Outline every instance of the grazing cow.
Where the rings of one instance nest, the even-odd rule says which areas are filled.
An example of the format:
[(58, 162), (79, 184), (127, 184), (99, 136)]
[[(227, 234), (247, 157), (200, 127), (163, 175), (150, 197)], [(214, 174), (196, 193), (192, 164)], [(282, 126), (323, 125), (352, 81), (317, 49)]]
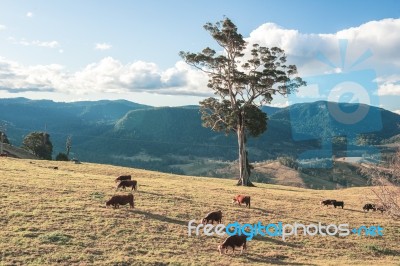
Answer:
[(202, 224), (208, 224), (210, 220), (212, 223), (213, 224), (215, 220), (217, 223), (221, 223), (222, 221), (222, 211), (218, 210), (220, 211), (216, 211), (208, 213), (202, 220)]
[(384, 211), (387, 211), (387, 209), (384, 205), (380, 205), (376, 207), (377, 212), (378, 211), (381, 211), (381, 215)]
[(116, 189), (118, 190), (118, 189), (122, 187), (125, 190), (126, 187), (132, 187), (132, 190), (137, 190), (137, 181), (135, 180), (124, 180), (122, 181), (118, 184)]
[(131, 175), (120, 175), (122, 176), (118, 176), (115, 180), (115, 182), (127, 180), (131, 180)]
[(130, 208), (134, 208), (134, 198), (133, 194), (128, 194), (130, 195), (115, 195), (111, 197), (111, 199), (106, 202), (106, 207), (110, 206), (111, 204), (113, 207), (114, 208), (119, 208), (119, 205), (124, 205), (129, 204), (130, 206)]
[(238, 203), (239, 207), (242, 204), (246, 204), (246, 207), (250, 208), (250, 196), (238, 195), (233, 198), (232, 204), (237, 203)]
[(328, 199), (329, 200), (324, 200), (320, 202), (320, 205), (328, 206), (329, 205), (333, 205), (336, 200), (332, 200)]
[(218, 250), (222, 255), (222, 251), (225, 250), (225, 254), (227, 253), (228, 249), (228, 247), (231, 247), (233, 251), (233, 253), (234, 255), (235, 247), (241, 247), (241, 250), (240, 255), (246, 248), (246, 238), (248, 238), (244, 235), (232, 235), (234, 236), (229, 236), (222, 244), (218, 246)]
[(376, 211), (376, 207), (375, 204), (368, 203), (364, 205), (363, 209), (364, 211), (368, 211), (368, 213), (370, 209), (371, 210)]
[(338, 207), (342, 207), (343, 210), (344, 206), (344, 202), (342, 201), (335, 201), (334, 200), (333, 205), (335, 208)]

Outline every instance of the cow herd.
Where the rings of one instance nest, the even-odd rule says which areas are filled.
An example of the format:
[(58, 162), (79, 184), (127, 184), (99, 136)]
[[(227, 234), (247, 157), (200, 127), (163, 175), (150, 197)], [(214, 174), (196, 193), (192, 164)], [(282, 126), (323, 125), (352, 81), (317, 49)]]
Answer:
[(363, 209), (364, 211), (368, 211), (369, 213), (369, 210), (377, 211), (381, 211), (381, 213), (382, 213), (388, 209), (383, 205), (379, 205), (368, 203), (364, 205)]
[[(126, 195), (115, 195), (110, 198), (106, 203), (106, 207), (111, 206), (115, 209), (120, 207), (118, 205), (125, 205), (129, 204), (130, 208), (134, 208), (134, 201), (133, 190), (137, 191), (137, 181), (131, 179), (131, 175), (121, 175), (116, 178), (114, 182), (118, 182), (116, 189), (122, 189), (131, 188), (131, 193)], [(225, 239), (223, 243), (218, 246), (218, 250), (221, 255), (224, 250), (226, 254), (229, 248), (233, 249), (232, 250), (234, 254), (236, 248), (241, 248), (240, 254), (242, 254), (243, 250), (246, 250), (246, 235), (233, 235)], [(222, 223), (222, 210), (217, 211), (209, 212), (205, 217), (201, 219), (201, 223), (205, 225), (210, 223), (210, 221), (212, 225), (214, 222), (218, 223)], [(235, 195), (232, 200), (232, 204), (244, 205), (250, 209), (251, 203), (251, 197), (244, 195)], [(344, 208), (344, 201), (335, 200), (331, 199), (328, 199), (320, 201), (320, 205), (328, 206), (331, 205), (335, 207), (333, 208), (339, 207)], [(370, 203), (364, 204), (363, 210), (366, 211), (372, 210), (375, 211), (381, 211), (381, 214), (388, 209), (381, 205), (377, 205)]]
[[(388, 209), (383, 205), (378, 205), (370, 203), (368, 203), (363, 206), (363, 210), (364, 212), (367, 211), (369, 212), (369, 210), (377, 211), (381, 211), (381, 213), (382, 213)], [(338, 207), (342, 207), (343, 210), (344, 206), (344, 201), (340, 201), (329, 199), (325, 199), (327, 200), (320, 201), (320, 205), (328, 206), (330, 205), (334, 206), (334, 208)]]
[[(119, 208), (119, 205), (124, 205), (129, 204), (130, 208), (134, 208), (134, 197), (132, 193), (125, 195), (115, 195), (110, 198), (106, 203), (106, 207), (110, 206), (111, 205), (115, 210), (115, 208)], [(127, 187), (131, 187), (131, 191), (135, 190), (136, 192), (137, 188), (137, 181), (131, 179), (131, 175), (121, 175), (116, 178), (114, 182), (118, 182), (116, 189), (117, 190), (121, 188), (125, 190), (126, 190)]]

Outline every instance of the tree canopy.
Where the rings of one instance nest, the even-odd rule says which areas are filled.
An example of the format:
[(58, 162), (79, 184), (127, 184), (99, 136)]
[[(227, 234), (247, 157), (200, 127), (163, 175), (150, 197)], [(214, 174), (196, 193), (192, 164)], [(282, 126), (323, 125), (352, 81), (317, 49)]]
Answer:
[(52, 143), (50, 139), (50, 135), (46, 133), (42, 132), (32, 132), (25, 137), (23, 141), (22, 148), (23, 148), (31, 152), (35, 155), (42, 159), (51, 160), (52, 158), (53, 147)]

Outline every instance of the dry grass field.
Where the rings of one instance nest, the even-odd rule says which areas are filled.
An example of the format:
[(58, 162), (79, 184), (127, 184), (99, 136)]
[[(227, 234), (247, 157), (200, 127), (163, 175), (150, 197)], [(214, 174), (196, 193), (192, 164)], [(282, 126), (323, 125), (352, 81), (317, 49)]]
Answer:
[[(355, 188), (325, 191), (274, 185), (257, 184), (254, 188), (237, 187), (232, 180), (182, 176), (98, 164), (27, 160), (0, 158), (0, 265), (245, 265), (277, 264), (285, 265), (400, 265), (400, 223), (376, 212), (363, 213), (362, 209), (363, 203), (374, 200), (369, 188)], [(256, 223), (260, 220), (263, 224), (280, 222), (289, 223), (300, 222), (305, 224), (316, 223), (331, 224), (349, 223), (351, 228), (363, 225), (381, 225), (384, 229), (384, 235), (378, 237), (351, 235), (346, 237), (332, 236), (293, 236), (284, 241), (278, 237), (258, 237), (248, 242), (248, 250), (242, 255), (219, 255), (216, 248), (223, 238), (216, 236), (208, 237), (203, 235), (188, 237), (187, 226), (189, 220), (198, 220), (208, 212), (219, 209), (223, 211), (223, 222)], [(105, 203), (115, 192), (114, 178), (121, 174), (130, 174), (139, 182), (138, 190), (135, 194), (135, 209), (123, 206), (119, 209), (106, 208)], [(231, 205), (232, 196), (239, 193), (252, 195), (252, 209)], [(346, 201), (344, 210), (320, 206), (319, 201), (324, 198), (333, 198)]]

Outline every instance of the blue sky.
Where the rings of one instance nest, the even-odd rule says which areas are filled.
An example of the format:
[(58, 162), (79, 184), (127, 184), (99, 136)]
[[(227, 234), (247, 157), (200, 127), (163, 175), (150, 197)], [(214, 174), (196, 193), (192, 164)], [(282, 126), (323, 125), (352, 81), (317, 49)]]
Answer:
[[(0, 97), (26, 97), (36, 99), (44, 98), (60, 101), (111, 99), (124, 99), (157, 106), (194, 104), (211, 93), (205, 87), (205, 77), (182, 63), (178, 55), (181, 50), (196, 52), (207, 46), (218, 48), (201, 25), (207, 22), (216, 22), (226, 16), (232, 19), (248, 42), (258, 42), (266, 46), (277, 45), (285, 49), (288, 55), (288, 61), (297, 64), (303, 77), (336, 73), (342, 73), (343, 69), (330, 69), (316, 60), (316, 55), (319, 51), (333, 62), (340, 62), (338, 39), (349, 39), (347, 61), (354, 61), (367, 49), (371, 50), (373, 55), (362, 67), (375, 70), (380, 106), (400, 113), (400, 54), (396, 48), (400, 43), (400, 3), (396, 1), (244, 1), (102, 1), (23, 1), (15, 0), (0, 2)], [(287, 105), (287, 99), (277, 98), (273, 105), (282, 106)]]

